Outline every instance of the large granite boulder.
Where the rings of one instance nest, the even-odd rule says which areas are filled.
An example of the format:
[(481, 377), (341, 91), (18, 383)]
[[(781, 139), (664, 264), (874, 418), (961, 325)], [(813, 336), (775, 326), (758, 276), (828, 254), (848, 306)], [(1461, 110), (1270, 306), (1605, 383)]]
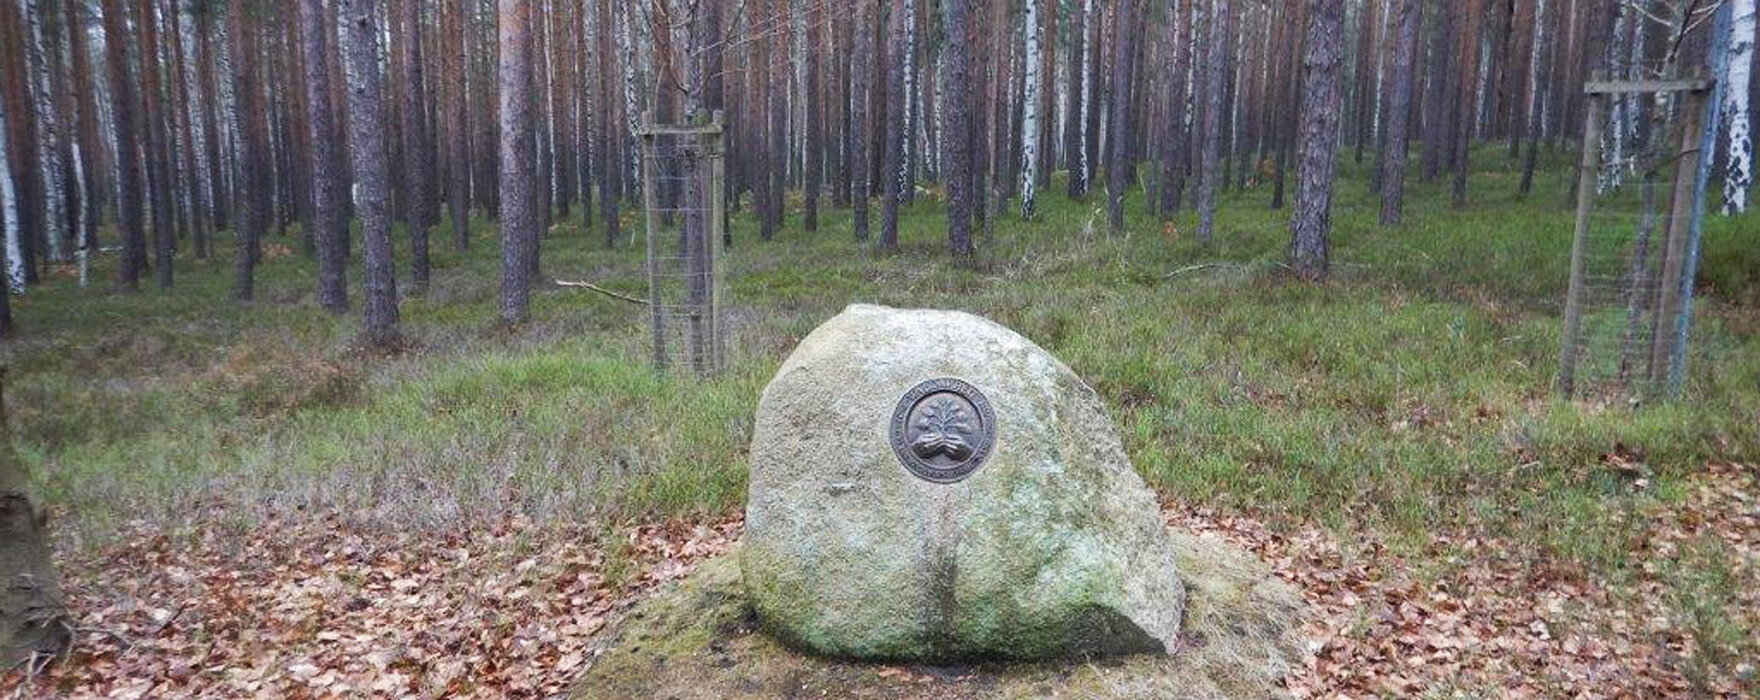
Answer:
[(741, 565), (746, 592), (765, 629), (794, 646), (837, 657), (909, 660), (993, 658), (1027, 659), (1175, 650), (1186, 598), (1171, 543), (1153, 496), (1134, 472), (1097, 395), (1067, 367), (1023, 336), (967, 313), (853, 305), (806, 337), (762, 394), (751, 448), (749, 501)]

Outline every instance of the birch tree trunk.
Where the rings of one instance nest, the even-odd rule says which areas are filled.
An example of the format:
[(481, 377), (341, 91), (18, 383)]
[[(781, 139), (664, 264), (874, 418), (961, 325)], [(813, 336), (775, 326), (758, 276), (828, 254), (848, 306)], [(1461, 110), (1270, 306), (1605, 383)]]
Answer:
[(17, 258), (20, 228), (9, 158), (7, 140), (4, 136), (7, 124), (5, 102), (0, 100), (0, 339), (12, 335), (13, 323), (10, 305), (11, 297), (18, 284), (13, 263)]
[(1726, 98), (1725, 110), (1728, 114), (1730, 150), (1726, 175), (1723, 212), (1727, 215), (1745, 212), (1754, 174), (1754, 147), (1751, 124), (1750, 85), (1753, 75), (1756, 28), (1756, 0), (1733, 0), (1728, 77), (1724, 91)]
[(16, 0), (0, 1), (0, 44), (7, 48), (0, 52), (0, 84), (9, 116), (8, 131), (2, 136), (10, 140), (9, 145), (20, 221), (16, 255), (11, 257), (15, 270), (14, 289), (19, 290), (37, 282), (36, 239), (47, 226), (43, 174), (39, 160), (41, 155), (37, 133), (37, 102), (32, 93), (28, 62), (30, 39), (26, 21), (20, 14)]
[(380, 71), (382, 55), (380, 41), (382, 30), (378, 18), (378, 0), (343, 0), (346, 4), (344, 21), (349, 68), (349, 123), (351, 160), (358, 191), (355, 206), (363, 236), (364, 284), (365, 303), (363, 340), (372, 348), (389, 348), (399, 342), (397, 296), (391, 235), (392, 218), (384, 114), (384, 99)]
[(45, 0), (29, 1), (30, 44), (28, 48), (33, 99), (33, 105), (36, 110), (37, 161), (43, 186), (45, 217), (41, 233), (47, 248), (47, 259), (53, 263), (67, 260), (63, 245), (70, 225), (65, 194), (63, 163), (58, 157), (61, 128), (49, 75), (51, 62), (43, 22), (51, 12)]
[(1040, 32), (1042, 28), (1038, 15), (1039, 0), (1024, 0), (1024, 32), (1026, 36), (1024, 61), (1025, 77), (1021, 139), (1022, 176), (1021, 181), (1021, 215), (1023, 219), (1032, 219), (1035, 215), (1035, 189), (1038, 183), (1041, 94), (1044, 80), (1041, 73), (1042, 49)]
[(1292, 217), (1291, 263), (1298, 277), (1315, 282), (1327, 276), (1329, 267), (1330, 209), (1334, 179), (1342, 80), (1339, 71), (1343, 35), (1343, 0), (1311, 0), (1305, 50), (1301, 120), (1302, 128), (1298, 158), (1298, 170)]

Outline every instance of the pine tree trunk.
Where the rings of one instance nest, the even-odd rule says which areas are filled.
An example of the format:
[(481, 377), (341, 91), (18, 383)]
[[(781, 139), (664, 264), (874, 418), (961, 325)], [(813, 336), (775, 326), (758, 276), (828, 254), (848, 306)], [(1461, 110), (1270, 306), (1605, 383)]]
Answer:
[(346, 313), (348, 307), (343, 237), (347, 235), (347, 222), (336, 164), (339, 146), (336, 127), (328, 98), (331, 91), (329, 70), (325, 58), (330, 53), (328, 27), (322, 0), (300, 0), (299, 15), (300, 30), (306, 56), (303, 69), (307, 92), (310, 97), (307, 102), (312, 182), (314, 232), (312, 236), (318, 259), (318, 297), (321, 308), (336, 314)]
[[(965, 41), (949, 41), (944, 46), (945, 53), (942, 74), (943, 94), (948, 97), (944, 106), (943, 139), (943, 159), (948, 197), (947, 211), (949, 244), (953, 256), (962, 259), (968, 258), (975, 252), (971, 236), (971, 194), (970, 101), (966, 98), (971, 92), (968, 58), (970, 47)], [(969, 23), (968, 0), (942, 0), (944, 37), (965, 37)]]
[(599, 50), (598, 108), (600, 141), (598, 174), (600, 179), (600, 202), (606, 247), (614, 249), (620, 236), (619, 205), (621, 198), (621, 175), (624, 156), (623, 133), (618, 107), (616, 80), (620, 72), (617, 53), (612, 42), (611, 0), (598, 0), (598, 24), (596, 28)]
[(442, 70), (446, 96), (440, 108), (447, 145), (445, 158), (447, 174), (446, 188), (448, 213), (456, 248), (460, 252), (469, 250), (468, 202), (470, 185), (468, 131), (465, 39), (467, 22), (462, 7), (454, 3), (442, 3), (442, 37), (439, 49), (442, 56)]
[(803, 96), (806, 102), (806, 137), (804, 195), (804, 227), (809, 232), (817, 231), (821, 182), (824, 176), (824, 90), (822, 78), (823, 26), (825, 19), (825, 4), (811, 1), (808, 6), (805, 59), (806, 82)]
[(874, 52), (874, 32), (871, 16), (876, 0), (857, 0), (854, 10), (855, 38), (851, 70), (851, 124), (856, 133), (850, 140), (852, 181), (851, 185), (854, 237), (857, 242), (865, 242), (869, 235), (869, 205), (871, 185), (868, 180), (871, 169), (869, 147), (871, 92), (868, 82), (872, 74), (871, 63)]
[(128, 21), (122, 0), (103, 0), (107, 69), (112, 105), (112, 125), (117, 146), (116, 161), (118, 195), (117, 218), (123, 245), (122, 258), (118, 267), (118, 286), (129, 291), (138, 290), (138, 281), (146, 261), (141, 194), (141, 177), (135, 119), (137, 113), (127, 31)]
[(893, 5), (890, 10), (888, 39), (893, 46), (887, 57), (887, 99), (890, 104), (888, 112), (895, 117), (882, 132), (885, 149), (881, 171), (883, 196), (882, 229), (879, 245), (884, 249), (896, 249), (898, 245), (898, 209), (902, 201), (905, 187), (903, 167), (904, 145), (906, 131), (899, 123), (904, 113), (905, 97), (905, 70), (910, 57), (905, 45), (906, 39), (905, 27), (910, 4)]
[(232, 53), (234, 123), (238, 125), (239, 183), (238, 241), (235, 253), (235, 282), (233, 296), (235, 300), (246, 301), (254, 297), (254, 268), (259, 256), (260, 241), (271, 216), (271, 183), (272, 167), (261, 81), (257, 66), (258, 51), (250, 1), (246, 0), (231, 0), (229, 40)]
[(1407, 159), (1409, 105), (1412, 89), (1417, 38), (1422, 21), (1423, 0), (1394, 0), (1398, 5), (1397, 46), (1389, 79), (1390, 89), (1382, 151), (1382, 208), (1379, 222), (1384, 226), (1393, 226), (1402, 223)]
[(1343, 36), (1343, 0), (1310, 0), (1310, 15), (1305, 48), (1301, 138), (1299, 142), (1298, 170), (1292, 217), (1291, 265), (1299, 277), (1312, 281), (1326, 278), (1329, 268), (1330, 210), (1333, 189), (1341, 94), (1340, 68)]
[(1109, 97), (1108, 119), (1110, 130), (1107, 141), (1107, 183), (1109, 232), (1114, 235), (1122, 235), (1125, 225), (1124, 200), (1131, 180), (1130, 129), (1130, 108), (1133, 99), (1131, 82), (1138, 32), (1133, 24), (1137, 9), (1133, 0), (1115, 0), (1118, 4), (1115, 10), (1115, 28), (1113, 46), (1112, 82)]
[(169, 147), (162, 104), (160, 52), (158, 45), (158, 22), (154, 21), (155, 11), (153, 0), (139, 0), (135, 26), (139, 41), (138, 61), (142, 94), (142, 109), (147, 119), (145, 155), (154, 239), (154, 262), (157, 284), (162, 288), (170, 288), (174, 282), (173, 263), (176, 231), (173, 222), (172, 206), (174, 201), (172, 174), (169, 164)]
[(531, 94), (533, 82), (530, 0), (498, 0), (499, 47), (501, 169), (502, 281), (499, 316), (504, 324), (522, 324), (529, 316), (532, 265), (542, 220), (534, 164), (536, 147)]
[(47, 513), (37, 508), (27, 491), (30, 481), (27, 467), (13, 449), (4, 400), (5, 368), (0, 367), (0, 572), (4, 572), (0, 592), (0, 668), (13, 669), (27, 661), (38, 662), (63, 655), (72, 643), (73, 631), (53, 563), (47, 528)]
[(1070, 48), (1067, 72), (1068, 78), (1066, 104), (1064, 120), (1064, 156), (1068, 172), (1067, 193), (1070, 198), (1077, 198), (1086, 193), (1087, 162), (1084, 156), (1083, 146), (1085, 139), (1083, 124), (1084, 105), (1083, 100), (1085, 95), (1083, 62), (1087, 55), (1085, 48), (1087, 7), (1092, 0), (1074, 0), (1071, 5), (1071, 20), (1069, 26)]
[(415, 0), (393, 0), (397, 5), (396, 22), (403, 27), (401, 36), (408, 45), (398, 53), (403, 62), (404, 84), (398, 87), (398, 97), (401, 103), (402, 129), (405, 173), (402, 179), (406, 190), (407, 216), (412, 256), (411, 263), (412, 296), (424, 296), (430, 280), (430, 263), (428, 233), (435, 220), (435, 190), (430, 167), (431, 163), (426, 111), (425, 68), (420, 17)]
[[(63, 7), (67, 22), (72, 88), (77, 106), (77, 126), (78, 166), (85, 185), (82, 189), (80, 218), (81, 224), (79, 248), (96, 253), (97, 232), (102, 216), (105, 188), (98, 185), (101, 181), (97, 165), (102, 148), (99, 133), (101, 119), (96, 106), (96, 88), (91, 73), (87, 26), (84, 17), (84, 3), (76, 4), (74, 0), (65, 0)], [(188, 108), (185, 98), (186, 130)], [(200, 201), (200, 192), (194, 195)]]
[(383, 349), (393, 347), (400, 341), (397, 327), (399, 314), (391, 235), (392, 215), (382, 81), (380, 73), (381, 55), (378, 0), (346, 0), (343, 20), (349, 70), (349, 122), (351, 162), (357, 187), (355, 207), (363, 235), (364, 283), (364, 341), (368, 346)]
[(1456, 81), (1460, 91), (1457, 109), (1453, 111), (1455, 126), (1453, 153), (1454, 175), (1452, 185), (1452, 203), (1455, 208), (1464, 208), (1467, 204), (1467, 183), (1471, 140), (1477, 120), (1479, 95), (1480, 41), (1483, 19), (1481, 9), (1485, 0), (1463, 0), (1462, 15), (1465, 21), (1461, 35), (1459, 71)]
[(1218, 0), (1210, 17), (1211, 27), (1208, 56), (1206, 60), (1202, 136), (1202, 155), (1197, 206), (1200, 216), (1196, 237), (1200, 244), (1208, 245), (1213, 236), (1217, 194), (1220, 182), (1219, 160), (1223, 85), (1227, 60), (1224, 41), (1219, 37), (1228, 25), (1228, 16), (1231, 9), (1229, 0)]
[(1157, 210), (1163, 220), (1170, 219), (1178, 209), (1184, 183), (1182, 175), (1184, 150), (1180, 146), (1184, 141), (1184, 125), (1187, 119), (1186, 99), (1187, 87), (1185, 58), (1188, 48), (1181, 31), (1189, 15), (1189, 0), (1170, 0), (1164, 21), (1161, 58), (1162, 62), (1162, 96), (1160, 128), (1156, 136), (1160, 141), (1159, 160), (1159, 192)]

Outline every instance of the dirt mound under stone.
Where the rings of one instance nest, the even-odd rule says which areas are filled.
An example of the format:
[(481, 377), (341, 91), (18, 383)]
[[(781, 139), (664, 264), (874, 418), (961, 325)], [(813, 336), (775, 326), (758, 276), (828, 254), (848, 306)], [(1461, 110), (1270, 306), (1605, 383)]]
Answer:
[(630, 609), (609, 627), (572, 694), (576, 698), (670, 698), (681, 700), (720, 698), (828, 697), (898, 700), (985, 698), (1260, 698), (1285, 696), (1281, 681), (1301, 664), (1303, 602), (1296, 588), (1270, 574), (1269, 568), (1250, 553), (1219, 539), (1174, 531), (1171, 536), (1189, 601), (1176, 655), (1149, 654), (1104, 659), (944, 666), (883, 664), (830, 660), (795, 652), (762, 633), (744, 596), (736, 552), (702, 564), (691, 576)]

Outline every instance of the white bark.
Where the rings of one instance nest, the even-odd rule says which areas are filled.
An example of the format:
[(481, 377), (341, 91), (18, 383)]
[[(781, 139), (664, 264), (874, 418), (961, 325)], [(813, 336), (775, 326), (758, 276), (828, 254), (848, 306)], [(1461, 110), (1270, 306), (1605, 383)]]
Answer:
[(8, 279), (7, 288), (15, 293), (23, 290), (24, 270), (21, 260), (20, 230), (16, 197), (7, 149), (7, 139), (2, 136), (6, 133), (6, 116), (3, 102), (0, 102), (0, 224), (4, 230), (4, 273)]
[(1024, 29), (1026, 36), (1025, 53), (1022, 59), (1025, 65), (1023, 113), (1021, 131), (1021, 157), (1023, 161), (1021, 169), (1021, 214), (1023, 219), (1030, 219), (1034, 216), (1040, 129), (1038, 112), (1041, 100), (1042, 78), (1040, 71), (1042, 60), (1041, 34), (1042, 26), (1038, 16), (1038, 0), (1025, 0)]
[(41, 17), (48, 11), (38, 3), (29, 3), (27, 8), (29, 31), (30, 77), (38, 121), (38, 149), (44, 187), (45, 237), (48, 243), (48, 259), (53, 262), (60, 262), (66, 259), (62, 241), (66, 224), (64, 192), (62, 188), (62, 163), (56, 145), (59, 126), (48, 73), (49, 57), (43, 34)]
[(1742, 213), (1746, 211), (1749, 192), (1753, 183), (1753, 167), (1754, 145), (1751, 130), (1751, 119), (1748, 87), (1751, 83), (1756, 30), (1756, 0), (1733, 0), (1728, 71), (1724, 92), (1726, 98), (1724, 109), (1728, 117), (1730, 149), (1725, 181), (1724, 214)]

